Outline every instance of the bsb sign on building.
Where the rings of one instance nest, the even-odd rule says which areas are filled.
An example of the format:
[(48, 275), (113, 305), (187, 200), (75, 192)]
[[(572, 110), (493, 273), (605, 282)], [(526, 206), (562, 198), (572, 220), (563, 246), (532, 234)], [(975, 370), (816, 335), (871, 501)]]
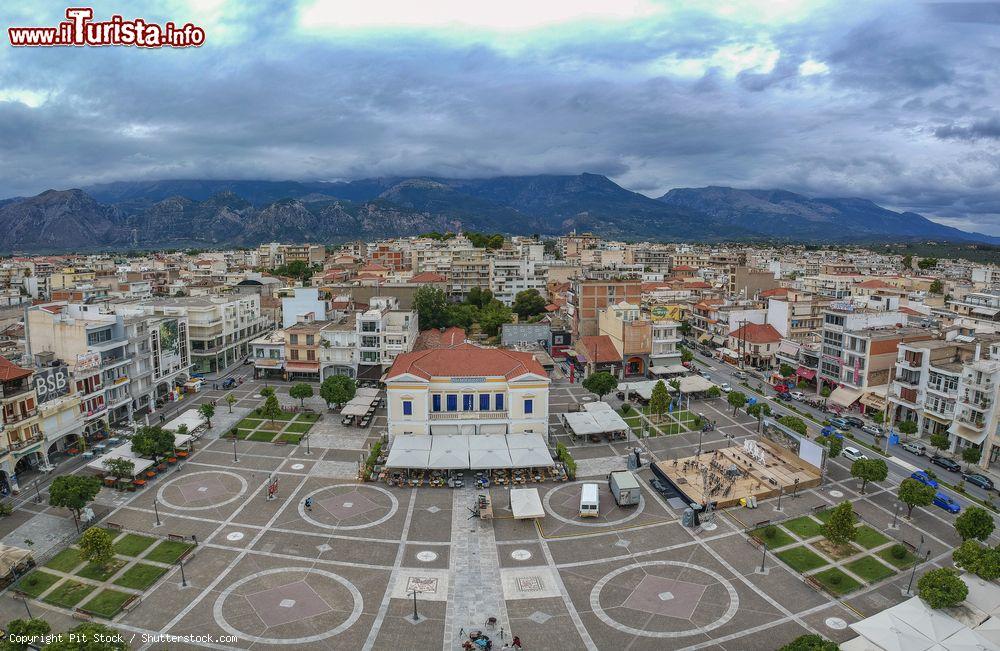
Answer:
[(68, 394), (70, 389), (70, 375), (68, 367), (64, 366), (48, 367), (36, 371), (34, 375), (34, 380), (37, 396), (37, 403), (41, 404), (61, 396)]

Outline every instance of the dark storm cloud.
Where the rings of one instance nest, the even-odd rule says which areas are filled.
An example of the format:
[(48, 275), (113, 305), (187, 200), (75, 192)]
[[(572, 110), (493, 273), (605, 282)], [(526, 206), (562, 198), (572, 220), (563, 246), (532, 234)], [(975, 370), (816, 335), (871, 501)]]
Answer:
[[(997, 25), (964, 23), (912, 2), (827, 3), (799, 20), (768, 21), (751, 11), (726, 16), (688, 9), (636, 21), (495, 35), (440, 31), (300, 32), (293, 1), (237, 7), (204, 16), (210, 43), (195, 51), (140, 51), (122, 48), (51, 50), (0, 48), (0, 197), (115, 180), (182, 178), (338, 179), (383, 175), (482, 176), (512, 174), (596, 172), (653, 197), (678, 186), (780, 187), (814, 196), (860, 196), (987, 232), (1000, 233), (1000, 164), (995, 148), (1000, 80), (988, 48), (997, 39)], [(144, 13), (151, 19), (199, 18), (177, 0)], [(3, 16), (7, 24), (52, 24), (62, 8), (35, 15)]]

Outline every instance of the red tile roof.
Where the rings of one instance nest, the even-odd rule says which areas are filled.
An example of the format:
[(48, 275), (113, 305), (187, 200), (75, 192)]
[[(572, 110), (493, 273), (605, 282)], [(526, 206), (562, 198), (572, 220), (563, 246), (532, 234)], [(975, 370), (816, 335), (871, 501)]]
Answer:
[(774, 289), (765, 290), (760, 292), (760, 296), (764, 298), (780, 296), (787, 296), (788, 288), (783, 287), (773, 288)]
[(361, 268), (361, 271), (389, 271), (389, 268), (380, 264), (372, 262)]
[(773, 343), (777, 343), (782, 340), (782, 336), (774, 327), (769, 324), (757, 324), (749, 323), (729, 334), (729, 338), (742, 339), (748, 342), (758, 344)]
[(687, 289), (712, 289), (712, 284), (702, 281), (697, 281), (695, 282), (686, 283), (682, 286)]
[(420, 333), (417, 340), (414, 345), (414, 351), (419, 351), (437, 348), (453, 348), (464, 343), (466, 338), (466, 333), (464, 329), (456, 326), (452, 326), (444, 330), (434, 329), (425, 330)]
[(502, 376), (509, 380), (530, 373), (545, 377), (547, 374), (531, 353), (520, 352), (503, 349), (480, 348), (469, 344), (461, 344), (451, 348), (436, 348), (408, 353), (397, 356), (387, 375), (388, 380), (404, 374), (410, 374), (427, 379), (434, 377), (493, 377)]
[(610, 337), (606, 335), (598, 335), (594, 336), (585, 336), (581, 337), (577, 344), (577, 348), (584, 353), (587, 362), (598, 363), (603, 363), (621, 361), (622, 357), (615, 347)]
[(856, 286), (860, 288), (871, 289), (880, 289), (893, 288), (893, 286), (880, 280), (876, 279), (872, 279), (857, 284)]
[(439, 283), (447, 281), (447, 276), (433, 272), (423, 272), (414, 276), (410, 280), (411, 283)]
[(18, 380), (32, 375), (33, 371), (28, 369), (21, 368), (4, 357), (0, 356), (0, 380), (1, 382)]
[(697, 268), (691, 266), (685, 265), (680, 265), (672, 268), (672, 271), (697, 271)]

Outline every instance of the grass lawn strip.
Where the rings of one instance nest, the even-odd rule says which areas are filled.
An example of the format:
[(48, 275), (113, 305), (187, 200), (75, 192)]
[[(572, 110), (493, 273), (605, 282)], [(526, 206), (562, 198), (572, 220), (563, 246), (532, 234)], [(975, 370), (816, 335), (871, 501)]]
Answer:
[(74, 574), (80, 577), (96, 581), (103, 582), (107, 580), (123, 567), (127, 563), (124, 560), (114, 559), (106, 568), (96, 563), (89, 563)]
[(35, 570), (21, 579), (15, 588), (34, 598), (36, 598), (43, 593), (50, 587), (59, 581), (61, 577), (39, 570)]
[(289, 433), (285, 433), (278, 436), (278, 440), (287, 442), (287, 443), (296, 445), (299, 444), (303, 437), (303, 434)]
[(901, 558), (896, 558), (892, 553), (892, 546), (875, 553), (877, 556), (899, 569), (905, 569), (910, 567), (917, 561), (917, 557), (908, 550), (905, 550), (905, 555)]
[(860, 583), (839, 569), (834, 567), (812, 575), (810, 576), (821, 584), (831, 592), (838, 595), (843, 595), (856, 590), (861, 587)]
[(856, 543), (867, 549), (872, 549), (889, 542), (889, 538), (867, 525), (863, 525), (857, 528), (857, 535), (855, 539)]
[(185, 551), (194, 545), (189, 543), (168, 540), (164, 540), (147, 553), (144, 559), (162, 563), (171, 564), (177, 561)]
[(67, 579), (54, 588), (42, 601), (54, 605), (66, 608), (73, 608), (88, 595), (97, 588), (96, 586), (90, 585)]
[(296, 420), (300, 422), (314, 423), (318, 421), (320, 417), (320, 414), (310, 413), (302, 413), (298, 415)]
[(795, 570), (801, 573), (820, 568), (829, 564), (829, 562), (811, 550), (804, 546), (798, 546), (775, 553), (775, 555)]
[(886, 578), (895, 574), (895, 570), (878, 561), (874, 556), (866, 556), (855, 561), (845, 564), (846, 568), (869, 583), (874, 583)]
[(45, 564), (45, 566), (62, 572), (69, 573), (83, 562), (81, 558), (79, 549), (70, 547), (60, 552)]
[(116, 553), (125, 556), (135, 557), (154, 543), (156, 539), (136, 534), (129, 533), (113, 544)]
[(113, 584), (137, 590), (144, 590), (155, 583), (161, 576), (167, 572), (168, 569), (148, 564), (137, 563), (122, 574)]
[(296, 422), (289, 425), (285, 428), (285, 432), (299, 433), (302, 434), (307, 432), (311, 429), (312, 425), (309, 423), (300, 423)]
[(246, 418), (238, 422), (237, 426), (241, 428), (250, 429), (254, 429), (264, 422), (263, 420), (257, 419)]
[(271, 442), (275, 437), (277, 431), (269, 431), (259, 430), (249, 435), (247, 439), (251, 441), (262, 442)]
[(755, 537), (767, 544), (768, 548), (772, 549), (787, 546), (797, 541), (790, 535), (780, 527), (773, 525), (757, 528), (752, 532)]
[(822, 534), (823, 529), (823, 525), (817, 522), (809, 516), (803, 516), (795, 519), (783, 522), (782, 526), (803, 539), (809, 539)]
[(121, 610), (122, 605), (132, 596), (131, 594), (111, 589), (104, 589), (80, 608), (86, 611), (107, 619), (110, 619)]

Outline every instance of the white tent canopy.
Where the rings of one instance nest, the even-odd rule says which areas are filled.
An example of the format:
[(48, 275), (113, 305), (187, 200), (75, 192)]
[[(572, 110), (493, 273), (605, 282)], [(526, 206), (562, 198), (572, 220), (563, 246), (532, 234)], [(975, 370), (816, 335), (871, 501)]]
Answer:
[(133, 462), (134, 466), (133, 476), (137, 476), (155, 464), (152, 460), (139, 457), (132, 452), (130, 446), (126, 450), (124, 445), (123, 447), (95, 459), (87, 464), (87, 467), (106, 474), (109, 472), (105, 462), (111, 459), (122, 458)]
[(578, 436), (588, 436), (592, 434), (607, 434), (617, 432), (628, 431), (629, 427), (622, 417), (606, 403), (602, 402), (586, 403), (583, 412), (572, 412), (563, 414), (565, 424)]
[(435, 469), (469, 469), (469, 437), (460, 435), (433, 435), (431, 439), (431, 448), (428, 461), (428, 467)]
[(389, 468), (413, 468), (424, 469), (429, 468), (429, 459), (432, 442), (431, 437), (414, 435), (399, 435), (394, 438), (385, 466)]
[(179, 429), (181, 425), (187, 425), (187, 432), (192, 432), (206, 424), (206, 420), (202, 414), (196, 409), (190, 409), (185, 411), (181, 414), (164, 425), (162, 429), (175, 432)]
[[(627, 391), (635, 394), (647, 401), (651, 399), (653, 389), (659, 380), (649, 380), (645, 381), (641, 381), (625, 383), (621, 383), (617, 386), (620, 391)], [(673, 390), (669, 385), (666, 385), (669, 392)]]
[(514, 519), (523, 519), (542, 518), (545, 514), (537, 488), (514, 488), (510, 490), (510, 499), (512, 511)]
[(687, 373), (690, 369), (680, 364), (675, 364), (673, 365), (655, 365), (650, 367), (650, 372), (655, 375), (678, 375)]
[(379, 394), (379, 390), (375, 388), (365, 387), (356, 389), (356, 398), (361, 397), (377, 398)]
[(682, 394), (705, 392), (715, 385), (705, 378), (698, 375), (691, 375), (679, 379), (680, 384), (679, 389)]
[(541, 434), (529, 433), (507, 434), (507, 442), (513, 468), (527, 468), (550, 467), (555, 464)]
[[(854, 649), (876, 648), (886, 651), (933, 651), (946, 650), (951, 651), (991, 649), (997, 647), (984, 636), (945, 612), (932, 610), (916, 596), (849, 626), (862, 637), (851, 641), (845, 646)], [(977, 581), (965, 575), (961, 578), (968, 585)]]
[(340, 413), (345, 416), (358, 416), (365, 415), (369, 410), (371, 403), (371, 398), (365, 397), (360, 398), (356, 397), (344, 405)]
[(513, 464), (505, 436), (494, 434), (481, 435), (468, 437), (469, 457), (469, 467), (475, 469), (493, 469), (512, 468)]
[(535, 433), (518, 433), (508, 435), (498, 434), (463, 435), (457, 434), (412, 435), (402, 434), (394, 436), (385, 466), (389, 468), (407, 468), (453, 470), (477, 469), (482, 470), (513, 468), (535, 468), (552, 467), (554, 463), (542, 435)]
[(847, 408), (861, 397), (862, 391), (841, 386), (834, 390), (829, 397), (829, 400), (842, 407)]

